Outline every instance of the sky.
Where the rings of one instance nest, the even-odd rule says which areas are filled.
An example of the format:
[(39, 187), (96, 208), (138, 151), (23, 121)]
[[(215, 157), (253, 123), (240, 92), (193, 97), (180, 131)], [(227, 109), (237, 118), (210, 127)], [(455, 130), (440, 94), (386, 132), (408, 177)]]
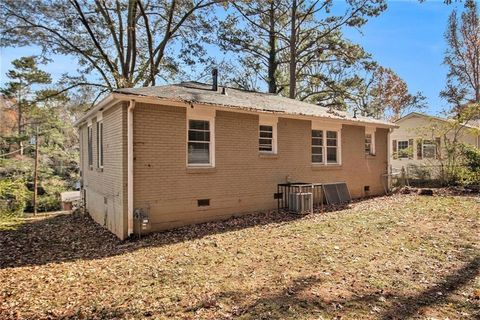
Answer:
[[(442, 0), (433, 0), (422, 3), (416, 0), (397, 0), (388, 2), (388, 9), (378, 17), (372, 19), (362, 28), (361, 33), (352, 29), (345, 29), (344, 32), (347, 38), (363, 46), (366, 51), (372, 54), (373, 58), (383, 66), (391, 68), (406, 82), (411, 92), (421, 91), (427, 98), (427, 113), (438, 115), (449, 106), (438, 96), (444, 86), (447, 70), (442, 63), (446, 47), (443, 35), (446, 28), (448, 17), (453, 9), (460, 6), (459, 4), (445, 5)], [(11, 61), (22, 56), (38, 54), (39, 50), (31, 47), (17, 48), (10, 48), (0, 48), (0, 86), (6, 82), (5, 74), (11, 67)], [(53, 79), (58, 79), (63, 73), (75, 70), (75, 60), (69, 57), (61, 56), (55, 56), (54, 61), (42, 68), (53, 75)], [(334, 4), (334, 10), (342, 10), (343, 0), (336, 0)]]

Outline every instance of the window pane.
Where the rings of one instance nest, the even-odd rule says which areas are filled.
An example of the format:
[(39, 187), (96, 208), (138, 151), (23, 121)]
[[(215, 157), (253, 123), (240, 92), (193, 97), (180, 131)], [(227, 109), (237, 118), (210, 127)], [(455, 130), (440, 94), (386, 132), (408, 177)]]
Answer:
[(323, 153), (323, 147), (312, 147), (312, 154), (317, 154), (322, 155)]
[(408, 147), (408, 141), (398, 141), (398, 148), (399, 150), (403, 149), (407, 149)]
[(202, 130), (204, 130), (208, 131), (209, 129), (209, 121), (199, 120), (189, 120), (189, 129)]
[(203, 131), (189, 130), (189, 141), (210, 141), (210, 132), (208, 131)]
[(260, 125), (259, 128), (259, 151), (265, 151), (269, 152), (273, 151), (273, 126), (264, 125)]
[(335, 131), (327, 131), (327, 139), (329, 138), (336, 139), (337, 137), (337, 132)]
[(434, 145), (424, 145), (423, 148), (423, 157), (426, 158), (434, 159), (435, 157), (436, 150), (436, 146)]
[(371, 145), (370, 143), (366, 143), (365, 146), (365, 150), (366, 154), (370, 154), (371, 152)]
[(323, 131), (321, 130), (312, 130), (312, 137), (322, 138), (323, 136)]
[(321, 146), (323, 145), (323, 139), (321, 138), (312, 138), (312, 145)]
[(327, 163), (337, 163), (337, 148), (327, 147)]
[(317, 155), (313, 154), (312, 157), (312, 162), (315, 163), (323, 163), (323, 156), (321, 155)]
[(371, 134), (366, 134), (365, 137), (365, 141), (366, 143), (370, 143), (372, 138)]
[(189, 142), (188, 145), (188, 163), (191, 164), (206, 164), (210, 163), (209, 154), (209, 147), (210, 147), (209, 143), (205, 143)]
[(100, 136), (100, 154), (99, 156), (100, 166), (104, 167), (103, 166), (103, 159), (104, 155), (103, 153), (104, 145), (103, 140), (104, 142), (103, 135), (103, 122), (99, 124)]
[(273, 127), (271, 126), (260, 125), (260, 131), (266, 131), (273, 132)]
[(328, 139), (327, 137), (327, 146), (337, 146), (337, 141), (333, 139)]
[(260, 137), (263, 138), (271, 138), (273, 137), (273, 133), (272, 132), (264, 131), (260, 131)]

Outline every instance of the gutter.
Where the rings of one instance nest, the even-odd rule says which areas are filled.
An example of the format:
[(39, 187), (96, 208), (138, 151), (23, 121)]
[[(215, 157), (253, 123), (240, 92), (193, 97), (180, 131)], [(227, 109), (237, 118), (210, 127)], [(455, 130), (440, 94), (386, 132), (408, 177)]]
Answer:
[(135, 106), (135, 100), (131, 99), (127, 111), (127, 226), (128, 224), (127, 233), (128, 238), (133, 232), (133, 222), (134, 200), (133, 195), (134, 191), (133, 184), (133, 168), (134, 170), (133, 163), (133, 118)]

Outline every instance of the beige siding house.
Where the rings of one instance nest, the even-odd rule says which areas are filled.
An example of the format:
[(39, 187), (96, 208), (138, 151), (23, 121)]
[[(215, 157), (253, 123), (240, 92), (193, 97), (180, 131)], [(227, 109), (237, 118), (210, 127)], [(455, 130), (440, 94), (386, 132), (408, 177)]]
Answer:
[[(413, 112), (396, 121), (398, 128), (394, 129), (390, 136), (392, 152), (391, 157), (391, 164), (394, 171), (410, 167), (434, 167), (439, 164), (439, 160), (444, 152), (445, 139), (453, 139), (453, 130), (449, 130), (452, 124), (446, 119), (415, 112)], [(459, 130), (457, 137), (458, 141), (478, 147), (480, 147), (480, 139), (478, 133), (480, 128), (475, 124), (472, 123)]]
[(275, 95), (224, 88), (216, 88), (202, 83), (189, 82), (180, 84), (145, 88), (117, 90), (85, 114), (77, 123), (81, 139), (81, 157), (82, 191), (86, 207), (92, 218), (123, 239), (136, 232), (133, 215), (139, 209), (147, 213), (152, 232), (197, 223), (220, 219), (249, 212), (276, 208), (277, 203), (274, 197), (278, 184), (288, 181), (305, 181), (313, 183), (346, 182), (352, 197), (380, 194), (384, 193), (384, 176), (389, 165), (388, 136), (393, 124), (364, 117), (351, 117), (344, 113)]

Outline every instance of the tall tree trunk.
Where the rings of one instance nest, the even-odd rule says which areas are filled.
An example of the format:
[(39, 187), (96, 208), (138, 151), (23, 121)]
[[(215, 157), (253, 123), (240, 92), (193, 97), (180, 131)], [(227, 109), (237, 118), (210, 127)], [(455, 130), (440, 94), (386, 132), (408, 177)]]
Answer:
[(291, 15), (291, 31), (289, 44), (290, 46), (290, 53), (289, 76), (289, 97), (294, 99), (296, 95), (296, 71), (297, 67), (296, 46), (297, 39), (296, 38), (297, 34), (296, 33), (296, 26), (297, 4), (297, 0), (292, 0)]
[(34, 215), (38, 214), (37, 213), (37, 204), (38, 184), (38, 171), (39, 151), (39, 143), (38, 138), (39, 140), (38, 131), (38, 127), (36, 128), (35, 141), (35, 153), (34, 174), (34, 182), (33, 203)]
[(268, 68), (268, 93), (277, 93), (276, 75), (276, 71), (278, 66), (276, 54), (276, 44), (277, 38), (276, 40), (275, 25), (275, 7), (274, 0), (270, 0), (269, 17), (269, 45)]
[[(23, 155), (24, 148), (23, 143), (22, 139), (21, 141), (23, 129), (22, 123), (23, 121), (23, 115), (21, 95), (19, 94), (17, 102), (16, 102), (18, 106), (17, 117), (18, 124), (19, 152), (20, 155)], [(21, 85), (22, 85), (21, 81), (20, 84)]]

